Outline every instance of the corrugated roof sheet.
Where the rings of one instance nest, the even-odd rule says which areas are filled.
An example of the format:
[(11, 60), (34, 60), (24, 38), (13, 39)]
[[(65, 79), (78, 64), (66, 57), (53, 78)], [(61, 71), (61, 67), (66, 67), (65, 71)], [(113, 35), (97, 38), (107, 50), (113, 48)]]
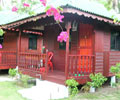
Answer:
[[(54, 7), (63, 6), (67, 6), (75, 8), (89, 13), (104, 17), (109, 18), (111, 18), (114, 13), (113, 12), (109, 12), (103, 5), (98, 3), (99, 2), (95, 2), (91, 1), (91, 2), (87, 0), (48, 0), (47, 6), (48, 5), (53, 5)], [(28, 17), (30, 17), (30, 15), (24, 13), (23, 15), (23, 13), (21, 14), (16, 13), (9, 10), (9, 11), (7, 10), (3, 10), (5, 11), (1, 11), (0, 14), (0, 25), (4, 25), (10, 23), (24, 19)], [(44, 7), (40, 4), (37, 5), (33, 7), (33, 8), (36, 14), (39, 14), (44, 13)]]

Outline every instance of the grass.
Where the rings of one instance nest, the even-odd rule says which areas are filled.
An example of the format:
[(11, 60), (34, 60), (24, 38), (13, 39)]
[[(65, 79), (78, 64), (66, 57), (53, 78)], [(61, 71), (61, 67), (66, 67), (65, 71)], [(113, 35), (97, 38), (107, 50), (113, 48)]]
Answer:
[[(108, 86), (101, 88), (94, 93), (79, 93), (76, 97), (72, 98), (60, 99), (61, 100), (120, 100), (120, 86), (117, 90), (117, 88), (112, 88)], [(16, 92), (21, 89), (22, 89), (21, 87), (17, 86), (15, 82), (0, 82), (0, 100), (28, 100), (24, 98), (18, 93)]]
[(17, 86), (15, 82), (0, 82), (0, 100), (28, 100), (24, 98), (18, 93), (16, 92), (20, 89), (22, 89), (22, 88)]
[(102, 88), (98, 90), (96, 91), (98, 92), (92, 93), (79, 93), (76, 97), (72, 98), (60, 99), (61, 100), (120, 100), (120, 87), (119, 89), (115, 88), (112, 88), (108, 86), (103, 88)]

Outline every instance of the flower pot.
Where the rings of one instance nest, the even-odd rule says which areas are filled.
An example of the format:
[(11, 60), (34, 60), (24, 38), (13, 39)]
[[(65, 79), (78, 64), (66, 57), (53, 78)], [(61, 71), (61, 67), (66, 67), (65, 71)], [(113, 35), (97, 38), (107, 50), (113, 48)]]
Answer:
[(90, 89), (90, 93), (94, 93), (95, 91), (95, 87), (92, 87), (91, 85)]
[(116, 76), (112, 76), (111, 79), (111, 87), (116, 87), (114, 86), (116, 83)]

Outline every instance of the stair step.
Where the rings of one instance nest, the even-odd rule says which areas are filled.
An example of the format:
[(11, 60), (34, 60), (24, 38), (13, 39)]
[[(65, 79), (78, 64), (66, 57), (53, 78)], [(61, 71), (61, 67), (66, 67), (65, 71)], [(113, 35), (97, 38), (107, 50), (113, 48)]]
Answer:
[[(31, 100), (43, 100), (56, 99), (60, 99), (68, 97), (68, 88), (66, 86), (59, 84), (58, 84), (51, 82), (43, 80), (41, 80), (37, 79), (36, 82), (37, 82), (36, 86), (33, 86), (32, 88), (20, 90), (19, 93), (23, 95), (22, 96)], [(30, 95), (31, 94), (33, 95)]]

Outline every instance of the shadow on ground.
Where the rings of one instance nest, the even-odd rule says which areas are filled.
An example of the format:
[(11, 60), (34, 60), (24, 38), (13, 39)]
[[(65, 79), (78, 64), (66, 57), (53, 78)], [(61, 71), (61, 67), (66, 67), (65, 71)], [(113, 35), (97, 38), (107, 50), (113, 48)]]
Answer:
[(8, 70), (0, 70), (0, 76), (3, 76), (6, 75), (4, 76), (8, 75)]

